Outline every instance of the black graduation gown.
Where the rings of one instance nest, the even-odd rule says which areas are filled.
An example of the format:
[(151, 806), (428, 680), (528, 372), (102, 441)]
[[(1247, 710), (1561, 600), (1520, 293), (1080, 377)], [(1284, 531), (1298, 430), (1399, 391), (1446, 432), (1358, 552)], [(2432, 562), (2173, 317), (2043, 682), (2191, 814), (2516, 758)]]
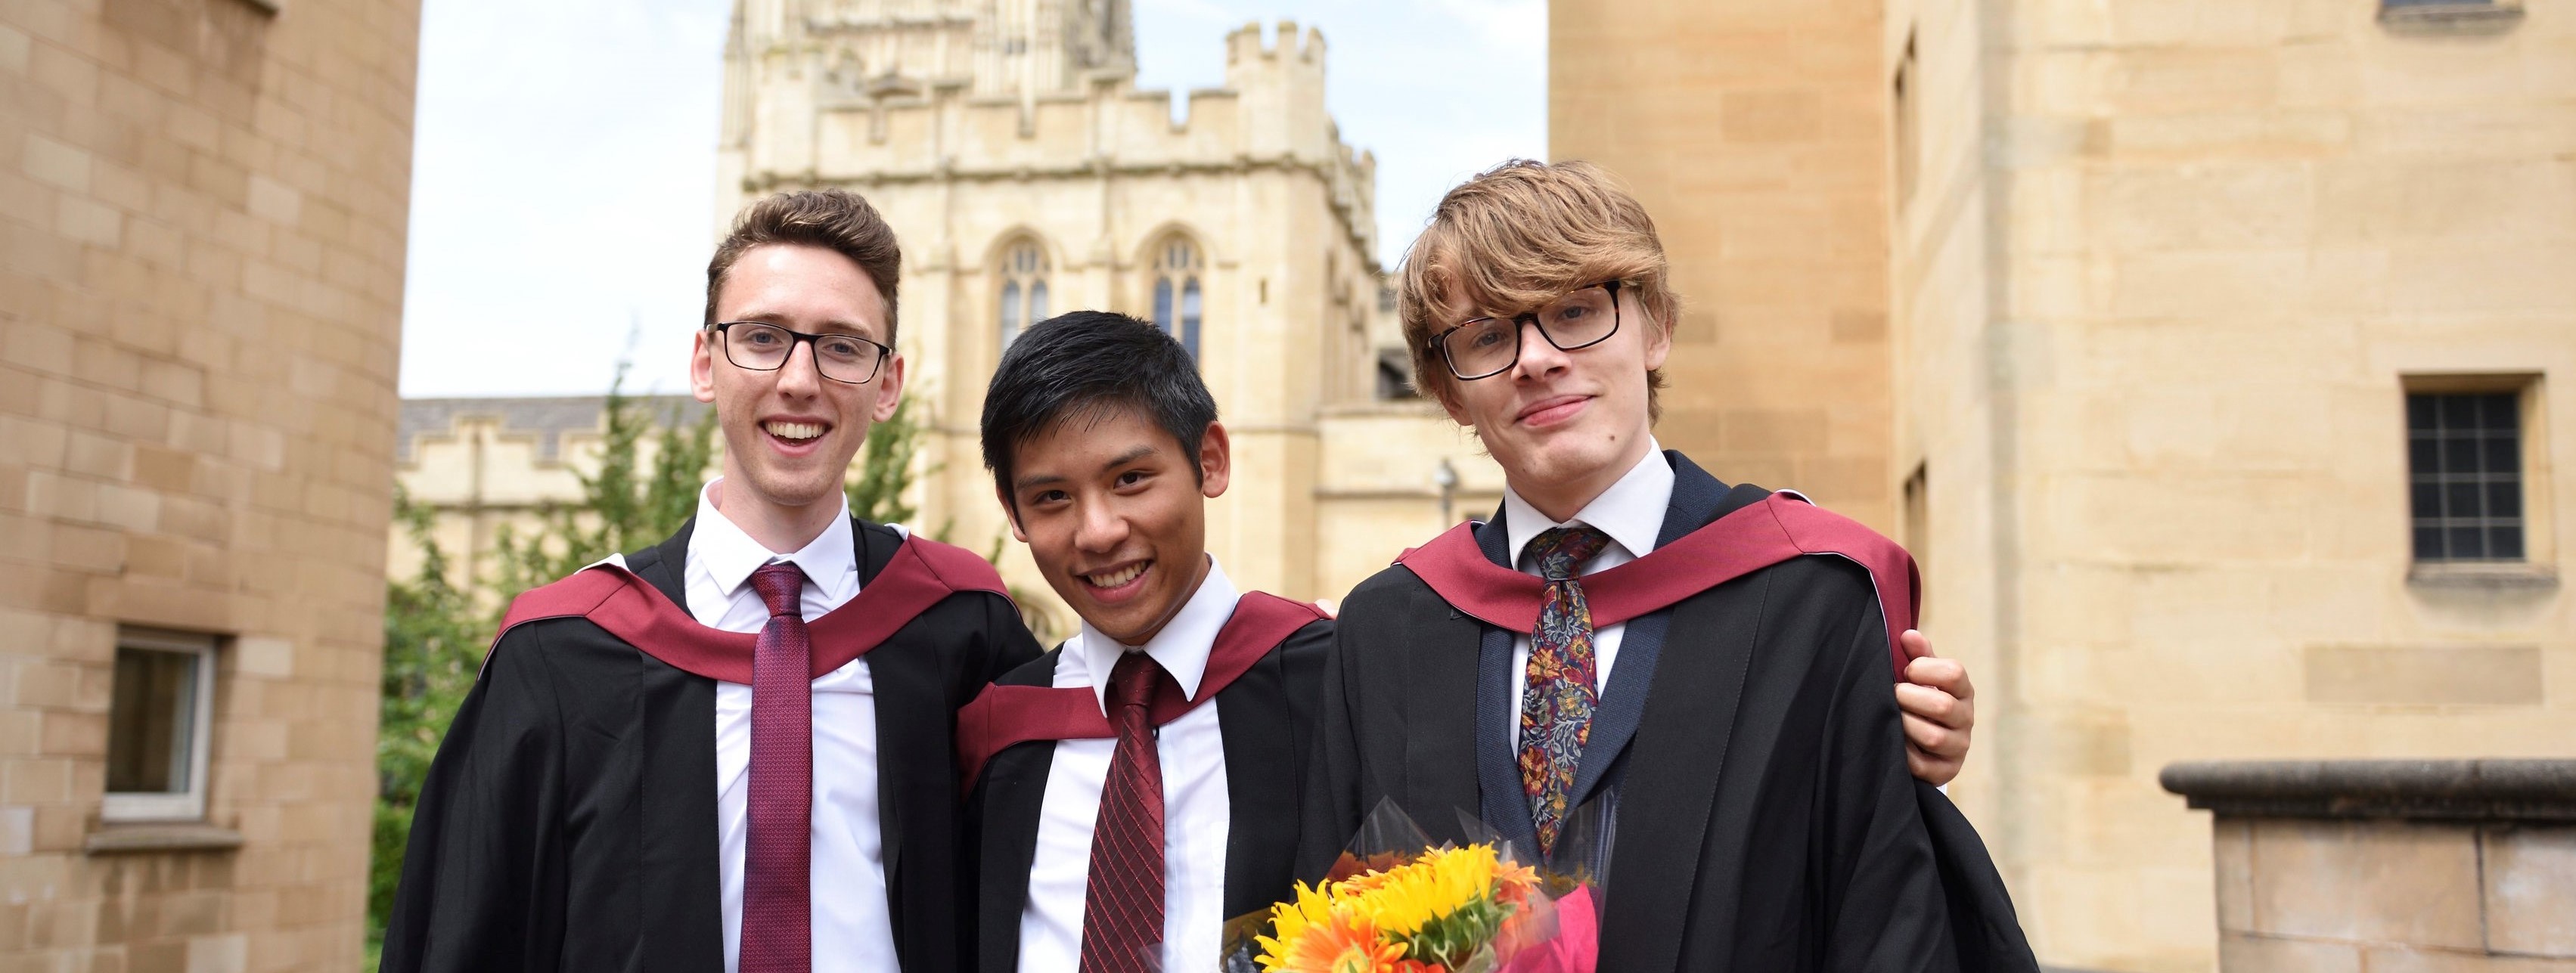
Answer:
[[(1574, 803), (1598, 799), (1613, 807), (1599, 967), (1603, 972), (1982, 969), (1996, 951), (2003, 967), (2031, 968), (1998, 878), (1963, 818), (1942, 819), (1939, 855), (1923, 801), (1947, 801), (1911, 776), (1890, 678), (1886, 628), (1867, 571), (1842, 558), (1799, 557), (1748, 574), (1628, 623), (1576, 777)], [(1460, 811), (1477, 816), (1525, 849), (1536, 844), (1508, 740), (1519, 700), (1509, 698), (1512, 634), (1457, 612), (1409, 570), (1395, 566), (1362, 583), (1346, 600), (1326, 667), (1319, 754), (1298, 858), (1301, 877), (1319, 877), (1370, 807), (1390, 797), (1436, 840), (1461, 841)], [(1762, 499), (1767, 490), (1721, 484), (1677, 453), (1666, 453), (1677, 477), (1659, 545)], [(1952, 902), (1987, 908), (1957, 918), (1975, 925), (2000, 915), (2005, 949), (1956, 942)], [(1477, 535), (1489, 560), (1508, 565), (1500, 515)]]
[[(1215, 696), (1228, 776), (1230, 825), (1224, 876), (1224, 916), (1232, 917), (1263, 909), (1290, 896), (1302, 804), (1301, 776), (1312, 764), (1316, 715), (1326, 651), (1333, 638), (1334, 622), (1321, 620), (1302, 626)], [(1031, 740), (1004, 748), (988, 761), (967, 801), (971, 869), (980, 891), (977, 911), (980, 943), (973, 968), (984, 973), (1014, 973), (1019, 967), (1019, 936), (1035, 854), (1041, 814), (1055, 743)], [(1004, 685), (1052, 686), (1060, 647), (998, 679)]]
[[(578, 617), (522, 624), (504, 636), (453, 722), (425, 781), (385, 939), (382, 969), (388, 973), (506, 973), (510, 971), (681, 971), (719, 973), (723, 968), (715, 776), (715, 681), (671, 667)], [(884, 868), (896, 948), (908, 973), (948, 973), (971, 947), (970, 889), (957, 879), (960, 849), (952, 714), (994, 677), (1037, 656), (1039, 648), (1006, 598), (967, 591), (935, 603), (868, 654), (875, 691)], [(692, 523), (658, 546), (628, 555), (628, 567), (675, 603), (685, 607), (683, 572)], [(885, 568), (902, 539), (891, 528), (853, 521), (863, 586)], [(814, 894), (830, 895), (837, 877), (815, 875)]]

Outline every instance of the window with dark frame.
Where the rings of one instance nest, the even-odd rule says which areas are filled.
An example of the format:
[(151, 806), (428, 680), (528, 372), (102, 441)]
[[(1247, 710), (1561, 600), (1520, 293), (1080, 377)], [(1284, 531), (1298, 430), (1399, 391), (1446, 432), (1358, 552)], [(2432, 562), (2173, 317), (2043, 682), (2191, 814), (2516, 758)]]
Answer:
[(2464, 392), (2456, 393), (2410, 393), (2406, 396), (2413, 550), (2417, 562), (2508, 562), (2525, 560), (2523, 479), (2519, 395), (2513, 392)]
[(107, 821), (171, 821), (204, 818), (215, 669), (213, 637), (141, 630), (122, 630), (119, 635), (111, 692), (103, 817)]

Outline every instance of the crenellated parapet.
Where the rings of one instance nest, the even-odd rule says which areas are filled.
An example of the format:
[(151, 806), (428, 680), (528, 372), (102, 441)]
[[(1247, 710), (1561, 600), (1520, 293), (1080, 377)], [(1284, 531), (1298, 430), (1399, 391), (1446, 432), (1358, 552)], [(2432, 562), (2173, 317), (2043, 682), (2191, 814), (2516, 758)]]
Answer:
[[(775, 44), (739, 43), (729, 58), (729, 81), (722, 174), (732, 195), (718, 204), (723, 212), (756, 195), (804, 185), (833, 184), (860, 188), (937, 183), (1285, 173), (1319, 182), (1344, 232), (1363, 254), (1374, 254), (1374, 158), (1342, 142), (1324, 104), (1326, 47), (1320, 32), (1283, 21), (1267, 44), (1257, 23), (1229, 34), (1226, 86), (1188, 91), (1177, 102), (1168, 90), (1136, 88), (1131, 59), (1081, 71), (1069, 87), (994, 86), (983, 61), (961, 60), (960, 50), (984, 50), (989, 44), (955, 39), (991, 33), (986, 23), (964, 30), (950, 18), (858, 19), (865, 5), (844, 6), (830, 19), (807, 18)], [(906, 64), (901, 71), (877, 71), (891, 60)]]

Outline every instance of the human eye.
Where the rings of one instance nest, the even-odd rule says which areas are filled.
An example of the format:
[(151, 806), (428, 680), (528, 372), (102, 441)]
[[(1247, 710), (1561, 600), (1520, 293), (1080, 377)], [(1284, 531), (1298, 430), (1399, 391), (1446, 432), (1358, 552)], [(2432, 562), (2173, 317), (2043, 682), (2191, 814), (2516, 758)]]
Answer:
[(1124, 488), (1142, 484), (1151, 478), (1151, 474), (1144, 470), (1130, 470), (1120, 473), (1115, 481), (1117, 486)]
[(784, 334), (775, 329), (766, 327), (752, 327), (736, 329), (736, 339), (743, 342), (749, 347), (763, 349), (773, 347), (784, 340)]
[(823, 353), (829, 356), (847, 361), (861, 360), (867, 346), (857, 339), (845, 337), (828, 337), (816, 343)]

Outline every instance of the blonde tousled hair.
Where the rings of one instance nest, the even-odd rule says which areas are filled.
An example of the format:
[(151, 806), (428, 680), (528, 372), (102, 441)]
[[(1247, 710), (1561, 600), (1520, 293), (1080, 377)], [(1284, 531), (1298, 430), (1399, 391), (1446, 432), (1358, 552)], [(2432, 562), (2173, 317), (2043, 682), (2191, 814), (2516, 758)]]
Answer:
[[(1548, 163), (1515, 158), (1474, 177), (1445, 194), (1426, 229), (1409, 248), (1399, 272), (1398, 311), (1418, 390), (1447, 400), (1454, 381), (1432, 339), (1456, 323), (1447, 300), (1453, 288), (1468, 305), (1487, 314), (1514, 315), (1534, 310), (1569, 290), (1615, 279), (1636, 296), (1650, 321), (1637, 324), (1669, 330), (1678, 319), (1682, 302), (1670, 285), (1667, 260), (1654, 225), (1642, 205), (1600, 167), (1584, 161)], [(1658, 369), (1648, 373), (1650, 416), (1661, 415), (1656, 393), (1665, 383)]]

